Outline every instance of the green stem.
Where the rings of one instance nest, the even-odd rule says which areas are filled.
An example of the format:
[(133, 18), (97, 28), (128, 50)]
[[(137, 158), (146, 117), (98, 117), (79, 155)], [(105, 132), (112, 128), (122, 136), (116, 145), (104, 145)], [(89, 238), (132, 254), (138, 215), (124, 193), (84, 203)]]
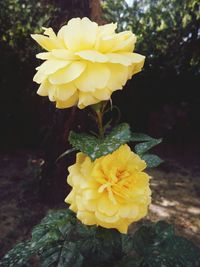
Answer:
[(104, 132), (103, 121), (103, 117), (107, 103), (105, 100), (104, 102), (100, 102), (92, 106), (92, 109), (95, 111), (97, 124), (98, 125), (99, 135), (100, 138), (104, 138)]
[(103, 119), (103, 113), (100, 109), (100, 111), (96, 111), (97, 118), (97, 122), (99, 131), (99, 135), (101, 139), (102, 138), (104, 137)]

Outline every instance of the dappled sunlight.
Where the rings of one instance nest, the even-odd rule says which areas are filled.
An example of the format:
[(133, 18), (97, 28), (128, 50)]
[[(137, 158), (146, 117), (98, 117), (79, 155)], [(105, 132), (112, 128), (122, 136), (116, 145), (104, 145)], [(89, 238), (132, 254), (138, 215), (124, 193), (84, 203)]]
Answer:
[(166, 208), (164, 208), (158, 205), (152, 204), (150, 207), (150, 211), (154, 213), (162, 219), (164, 219), (170, 217), (170, 215)]
[(153, 193), (152, 202), (150, 208), (150, 212), (148, 218), (153, 221), (162, 220), (166, 220), (171, 223), (174, 224), (177, 232), (183, 234), (192, 240), (200, 246), (200, 241), (199, 237), (200, 233), (200, 199), (197, 193), (196, 188), (199, 181), (199, 177), (195, 177), (191, 174), (182, 175), (179, 173), (169, 172), (169, 173), (159, 170), (151, 170), (150, 174), (152, 178), (151, 181), (151, 188)]

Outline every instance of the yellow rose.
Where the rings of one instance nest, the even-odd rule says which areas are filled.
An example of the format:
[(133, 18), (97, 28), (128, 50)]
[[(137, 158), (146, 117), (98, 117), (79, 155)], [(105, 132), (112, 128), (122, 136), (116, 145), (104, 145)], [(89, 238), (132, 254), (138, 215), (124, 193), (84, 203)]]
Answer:
[(112, 23), (106, 25), (100, 26), (86, 18), (74, 18), (69, 21), (67, 25), (63, 26), (56, 35), (52, 28), (44, 28), (44, 35), (38, 34), (33, 34), (32, 38), (38, 42), (47, 52), (39, 53), (36, 57), (40, 59), (45, 60), (43, 64), (36, 68), (37, 72), (33, 80), (41, 85), (36, 93), (42, 96), (48, 96), (51, 101), (56, 101), (56, 108), (67, 108), (76, 105), (81, 109), (89, 105), (97, 103), (101, 101), (110, 99), (112, 92), (122, 88), (128, 80), (136, 73), (140, 71), (143, 66), (145, 57), (139, 54), (132, 52), (136, 41), (136, 36), (129, 31), (125, 31), (120, 33), (115, 33), (117, 25)]
[(151, 201), (151, 191), (149, 187), (149, 181), (150, 177), (143, 171), (146, 167), (145, 161), (141, 160), (139, 156), (131, 151), (128, 145), (122, 145), (119, 149), (108, 155), (99, 158), (92, 162), (89, 157), (82, 153), (78, 153), (77, 156), (76, 163), (69, 167), (69, 175), (67, 179), (68, 184), (72, 187), (72, 190), (65, 200), (70, 206), (69, 208), (77, 214), (77, 218), (84, 224), (89, 225), (99, 225), (105, 228), (116, 228), (122, 233), (127, 233), (128, 227), (130, 223), (137, 221), (147, 215), (148, 206)]

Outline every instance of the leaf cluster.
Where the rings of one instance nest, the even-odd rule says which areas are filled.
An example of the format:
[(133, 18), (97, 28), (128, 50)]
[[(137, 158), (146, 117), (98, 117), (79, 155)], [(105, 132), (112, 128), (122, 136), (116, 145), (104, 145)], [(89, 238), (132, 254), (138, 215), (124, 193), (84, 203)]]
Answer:
[[(135, 152), (143, 159), (145, 160), (148, 168), (156, 167), (164, 161), (156, 155), (147, 153), (149, 150), (160, 143), (161, 143), (162, 139), (156, 139), (149, 136), (145, 134), (137, 133), (131, 133), (130, 126), (126, 123), (122, 123), (117, 126), (108, 134), (104, 138), (100, 139), (95, 137), (95, 136), (84, 133), (76, 133), (72, 131), (69, 136), (69, 141), (73, 148), (82, 152), (86, 154), (90, 157), (92, 161), (102, 156), (108, 155), (118, 149), (120, 146), (129, 142), (134, 143), (138, 143), (134, 147)], [(67, 150), (64, 154), (67, 154)]]
[(164, 222), (159, 222), (155, 224), (142, 225), (133, 235), (124, 235), (113, 229), (105, 229), (100, 227), (83, 225), (75, 218), (75, 214), (66, 209), (57, 211), (51, 212), (42, 220), (40, 224), (35, 227), (32, 232), (32, 239), (19, 244), (6, 254), (0, 262), (0, 267), (20, 267), (26, 265), (34, 255), (38, 256), (41, 267), (89, 267), (104, 267), (108, 266), (123, 267), (181, 267), (197, 267), (200, 262), (200, 252), (198, 248), (186, 239), (175, 235), (172, 226)]

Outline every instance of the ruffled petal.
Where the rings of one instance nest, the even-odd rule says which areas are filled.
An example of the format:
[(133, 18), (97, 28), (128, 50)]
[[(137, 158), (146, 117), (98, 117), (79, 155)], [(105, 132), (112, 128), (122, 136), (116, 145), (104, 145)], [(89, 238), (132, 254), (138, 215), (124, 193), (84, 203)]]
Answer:
[(137, 38), (136, 37), (134, 34), (131, 34), (126, 40), (119, 42), (113, 50), (114, 51), (112, 52), (117, 51), (132, 52), (134, 49)]
[(61, 101), (65, 101), (71, 97), (76, 91), (77, 90), (73, 83), (68, 83), (70, 84), (59, 85), (61, 86), (56, 87), (56, 91), (55, 94), (57, 95), (55, 95), (57, 100)]
[(64, 46), (58, 42), (60, 41), (57, 41), (53, 40), (46, 36), (44, 36), (40, 34), (32, 34), (31, 36), (39, 45), (45, 49), (45, 50), (50, 51), (57, 48), (61, 48)]
[(95, 104), (99, 102), (99, 99), (96, 98), (91, 95), (91, 93), (83, 92), (79, 92), (79, 96), (78, 107), (81, 109), (85, 108), (86, 106)]
[[(109, 216), (98, 211), (95, 211), (95, 215), (99, 221), (100, 220), (102, 223), (99, 225), (103, 225), (103, 222), (108, 223), (117, 223), (119, 220), (119, 216), (117, 215)], [(110, 228), (112, 228), (111, 226)]]
[(46, 81), (45, 79), (44, 83), (43, 81), (37, 91), (37, 94), (41, 96), (48, 96), (48, 93), (50, 85), (47, 79)]
[(78, 78), (82, 73), (85, 69), (86, 67), (86, 63), (78, 61), (79, 62), (74, 62), (70, 64), (70, 61), (68, 61), (69, 66), (63, 69), (62, 69), (55, 73), (49, 76), (49, 81), (53, 84), (58, 84), (56, 85), (68, 83)]
[(94, 212), (84, 211), (78, 211), (77, 214), (77, 218), (84, 224), (89, 225), (93, 225), (97, 223), (97, 221), (93, 213)]
[(103, 54), (98, 52), (99, 51), (85, 50), (84, 51), (76, 52), (75, 55), (77, 55), (81, 57), (83, 59), (93, 62), (101, 62), (99, 63), (107, 62), (108, 60), (108, 58), (104, 55)]
[(53, 49), (55, 49), (55, 45), (54, 42), (52, 42), (49, 38), (49, 37), (44, 36), (40, 34), (32, 34), (31, 36), (39, 45), (45, 49), (45, 50), (50, 51)]
[(112, 203), (106, 195), (102, 196), (98, 201), (98, 203), (97, 208), (99, 212), (104, 214), (108, 216), (113, 216), (118, 212), (119, 208), (119, 206), (117, 204), (115, 205)]
[(38, 53), (36, 56), (36, 58), (44, 60), (50, 59), (52, 57), (51, 54), (52, 56), (51, 52), (45, 52), (41, 53)]
[(80, 57), (76, 56), (75, 55), (73, 51), (70, 51), (66, 49), (54, 49), (53, 51), (52, 49), (52, 54), (55, 58), (63, 60), (68, 60), (66, 61), (72, 60), (76, 60)]
[(78, 93), (76, 92), (75, 91), (74, 95), (73, 95), (68, 99), (65, 101), (57, 101), (56, 103), (56, 107), (60, 109), (68, 108), (73, 106), (77, 105), (78, 99)]
[(75, 18), (70, 20), (66, 26), (63, 26), (62, 35), (64, 39), (66, 45), (70, 50), (75, 51), (89, 49), (93, 48), (95, 43), (98, 27), (98, 26), (95, 22), (91, 22), (88, 18), (79, 19), (81, 18)]
[(49, 75), (59, 70), (60, 69), (61, 69), (70, 64), (70, 62), (69, 61), (53, 60), (47, 60), (38, 67), (36, 68), (39, 72), (44, 74), (45, 75)]
[(95, 97), (96, 98), (100, 100), (101, 101), (109, 100), (111, 96), (111, 91), (109, 89), (105, 88), (96, 90), (95, 91), (93, 94)]
[(99, 28), (98, 35), (102, 37), (105, 36), (112, 35), (114, 34), (116, 29), (117, 29), (117, 23), (111, 23), (107, 24), (99, 26)]
[(110, 73), (109, 69), (105, 64), (95, 63), (88, 63), (87, 66), (86, 70), (84, 72), (75, 82), (77, 87), (80, 91), (87, 92), (95, 91), (97, 89), (105, 88), (109, 79), (110, 75)]
[(128, 78), (129, 72), (130, 71), (127, 66), (126, 66), (119, 64), (107, 64), (108, 68), (109, 66), (110, 73), (110, 77), (108, 81), (107, 86), (111, 91), (116, 91), (114, 90), (122, 89), (122, 88), (126, 83)]
[(39, 84), (46, 80), (47, 76), (48, 75), (45, 75), (39, 71), (36, 71), (38, 72), (34, 75), (33, 80), (35, 82)]

